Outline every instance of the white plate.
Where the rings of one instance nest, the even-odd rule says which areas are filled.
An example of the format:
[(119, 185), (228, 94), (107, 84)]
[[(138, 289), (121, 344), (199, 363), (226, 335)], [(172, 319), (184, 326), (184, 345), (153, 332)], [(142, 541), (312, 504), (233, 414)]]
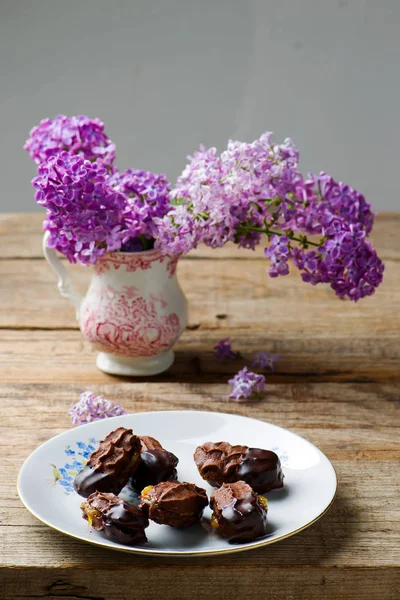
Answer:
[[(273, 543), (296, 533), (309, 526), (326, 512), (334, 500), (337, 484), (336, 474), (329, 460), (318, 448), (295, 434), (266, 422), (230, 414), (195, 411), (161, 411), (131, 414), (98, 421), (69, 430), (51, 439), (36, 449), (27, 459), (21, 469), (18, 481), (18, 491), (21, 499), (30, 512), (47, 525), (70, 536), (101, 546), (122, 551), (156, 555), (189, 555), (214, 554), (240, 551)], [(214, 491), (199, 475), (192, 457), (196, 447), (206, 441), (223, 441), (274, 450), (280, 457), (285, 475), (285, 488), (268, 493), (270, 533), (266, 536), (250, 543), (231, 545), (215, 531), (198, 524), (187, 529), (174, 529), (167, 526), (151, 523), (146, 532), (149, 541), (145, 546), (129, 547), (107, 540), (101, 533), (90, 529), (81, 515), (80, 505), (83, 499), (75, 493), (72, 486), (74, 475), (81, 468), (99, 440), (118, 426), (130, 427), (139, 435), (149, 435), (159, 440), (163, 446), (179, 457), (178, 474), (180, 480), (192, 482), (206, 489), (209, 495)], [(120, 496), (133, 501), (132, 492), (125, 487)], [(211, 515), (208, 507), (203, 515), (207, 518)]]

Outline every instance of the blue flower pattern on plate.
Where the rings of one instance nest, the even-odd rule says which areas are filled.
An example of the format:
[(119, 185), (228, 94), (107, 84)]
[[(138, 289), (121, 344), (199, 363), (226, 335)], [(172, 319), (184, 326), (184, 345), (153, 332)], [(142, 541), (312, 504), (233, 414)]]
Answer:
[[(53, 472), (53, 485), (59, 484), (63, 488), (64, 494), (69, 495), (75, 492), (73, 485), (74, 480), (78, 472), (85, 466), (90, 455), (98, 446), (99, 441), (94, 438), (90, 438), (87, 443), (80, 441), (76, 442), (76, 448), (71, 447), (71, 445), (67, 445), (64, 451), (69, 460), (61, 467), (51, 464)], [(132, 490), (129, 486), (126, 486), (119, 495), (123, 500), (129, 503), (135, 503), (138, 498), (138, 494)]]
[(288, 466), (289, 459), (288, 452), (285, 450), (283, 450), (279, 447), (273, 447), (271, 450), (277, 454), (281, 462), (282, 466)]
[(96, 448), (99, 442), (94, 438), (90, 438), (87, 443), (80, 441), (76, 442), (76, 448), (71, 447), (71, 445), (67, 445), (64, 451), (69, 460), (61, 467), (51, 464), (53, 472), (53, 485), (60, 484), (64, 489), (64, 493), (68, 495), (69, 494), (74, 493), (73, 482), (78, 472), (85, 466), (90, 455)]

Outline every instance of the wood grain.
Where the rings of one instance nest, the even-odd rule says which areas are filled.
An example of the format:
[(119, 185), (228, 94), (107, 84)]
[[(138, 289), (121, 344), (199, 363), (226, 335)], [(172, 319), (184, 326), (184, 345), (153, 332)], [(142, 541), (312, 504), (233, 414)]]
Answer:
[[(253, 253), (227, 246), (218, 251), (200, 248), (179, 262), (179, 277), (191, 307), (189, 327), (177, 345), (175, 365), (168, 372), (148, 381), (110, 377), (95, 369), (93, 349), (81, 337), (71, 306), (58, 294), (55, 278), (41, 256), (41, 214), (27, 215), (0, 215), (0, 447), (2, 462), (0, 473), (0, 600), (22, 600), (38, 598), (109, 600), (200, 598), (298, 600), (398, 600), (400, 581), (400, 247), (398, 236), (400, 214), (383, 214), (377, 219), (373, 240), (387, 264), (384, 283), (375, 296), (355, 305), (338, 301), (326, 287), (313, 288), (302, 283), (295, 274), (275, 281), (267, 276), (261, 247)], [(237, 555), (180, 559), (143, 557), (111, 552), (66, 537), (41, 524), (25, 509), (17, 495), (15, 481), (22, 462), (37, 445), (71, 426), (66, 411), (86, 388), (120, 402), (130, 411), (189, 409), (231, 412), (269, 421), (292, 430), (319, 446), (331, 459), (339, 477), (338, 497), (330, 511), (309, 529), (278, 544)], [(242, 366), (251, 362), (255, 352), (266, 349), (281, 356), (274, 373), (268, 374), (266, 392), (261, 401), (249, 404), (229, 402), (227, 379)], [(212, 349), (219, 339), (230, 336), (243, 359), (218, 363)], [(84, 291), (91, 273), (77, 266), (72, 270), (78, 286)]]
[[(22, 214), (8, 213), (0, 213), (0, 234), (2, 247), (1, 258), (42, 258), (42, 239), (43, 235), (42, 226), (44, 211)], [(400, 224), (400, 213), (394, 212), (378, 213), (370, 240), (378, 247), (381, 258), (385, 260), (400, 260), (400, 247), (397, 234)], [(228, 244), (221, 249), (213, 250), (203, 246), (190, 253), (190, 258), (209, 258), (216, 260), (223, 258), (231, 258), (243, 260), (250, 260), (263, 257), (263, 245), (261, 244), (254, 252), (240, 249), (232, 244)]]
[[(253, 330), (250, 337), (246, 330), (225, 328), (221, 329), (186, 331), (175, 347), (176, 361), (166, 373), (150, 378), (155, 382), (195, 382), (212, 383), (225, 382), (242, 367), (251, 363), (256, 352), (267, 349), (281, 357), (275, 365), (275, 372), (267, 374), (268, 381), (278, 383), (302, 381), (383, 381), (400, 382), (400, 344), (397, 338), (346, 337), (327, 340), (293, 337), (289, 331), (281, 338), (268, 332)], [(3, 382), (68, 382), (72, 380), (88, 385), (119, 381), (114, 377), (100, 372), (95, 365), (96, 354), (89, 343), (83, 340), (79, 330), (47, 330), (27, 329), (17, 330), (0, 330), (0, 360)], [(243, 359), (220, 362), (216, 361), (213, 348), (220, 339), (230, 336), (235, 348), (241, 352)], [(124, 378), (121, 382), (136, 382), (138, 378)]]
[(398, 600), (400, 573), (396, 568), (377, 569), (373, 568), (341, 568), (320, 566), (316, 568), (291, 567), (287, 569), (270, 567), (263, 560), (255, 567), (247, 567), (245, 572), (239, 570), (233, 559), (230, 565), (189, 566), (184, 563), (175, 568), (168, 565), (149, 563), (137, 569), (134, 564), (124, 565), (119, 569), (97, 569), (95, 573), (77, 570), (67, 575), (64, 569), (37, 569), (30, 571), (15, 569), (8, 571), (3, 581), (4, 599), (31, 600), (41, 598), (57, 598), (61, 600), (140, 600), (144, 589), (147, 600), (159, 600), (161, 596), (165, 600), (175, 600), (184, 598), (230, 600), (234, 598), (249, 600), (256, 598), (280, 600), (354, 600)]
[[(265, 272), (265, 260), (239, 261), (228, 259), (217, 261), (205, 259), (192, 260), (183, 258), (178, 265), (178, 278), (190, 304), (189, 328), (213, 330), (223, 328), (261, 330), (280, 337), (286, 332), (293, 336), (310, 336), (327, 340), (345, 336), (350, 340), (356, 332), (360, 338), (371, 337), (377, 334), (393, 338), (398, 336), (400, 292), (400, 263), (387, 260), (384, 282), (375, 295), (356, 304), (338, 300), (328, 285), (314, 286), (304, 284), (295, 272), (285, 277), (271, 280)], [(60, 297), (56, 284), (56, 277), (44, 260), (30, 260), (21, 259), (0, 261), (0, 299), (2, 310), (0, 317), (0, 328), (44, 328), (57, 329), (78, 327), (73, 309), (66, 299)], [(84, 294), (91, 276), (90, 269), (73, 264), (70, 268), (78, 289)]]
[[(186, 409), (224, 411), (260, 418), (291, 429), (319, 446), (331, 459), (337, 471), (339, 483), (338, 498), (329, 513), (308, 530), (275, 546), (237, 555), (235, 564), (243, 566), (267, 559), (270, 565), (295, 565), (316, 566), (320, 564), (347, 566), (391, 566), (400, 564), (400, 522), (398, 466), (400, 462), (400, 440), (398, 386), (387, 384), (292, 384), (268, 385), (263, 401), (247, 404), (227, 404), (225, 386), (220, 384), (139, 383), (135, 384), (107, 384), (94, 387), (93, 391), (120, 402), (130, 411)], [(38, 444), (71, 427), (66, 411), (84, 387), (74, 384), (16, 384), (1, 386), (0, 404), (9, 407), (0, 424), (0, 448), (4, 466), (0, 474), (1, 538), (5, 543), (0, 549), (0, 564), (22, 566), (36, 565), (45, 567), (50, 560), (54, 567), (80, 568), (82, 562), (80, 548), (85, 547), (85, 564), (101, 566), (132, 562), (132, 557), (109, 552), (68, 539), (42, 525), (23, 508), (15, 490), (15, 476), (24, 459)], [(203, 558), (200, 564), (230, 564), (232, 557)], [(147, 558), (136, 557), (137, 564), (147, 564)], [(189, 559), (193, 565), (199, 564), (199, 559)], [(6, 452), (11, 446), (13, 451), (12, 457)], [(376, 411), (378, 397), (380, 410)]]

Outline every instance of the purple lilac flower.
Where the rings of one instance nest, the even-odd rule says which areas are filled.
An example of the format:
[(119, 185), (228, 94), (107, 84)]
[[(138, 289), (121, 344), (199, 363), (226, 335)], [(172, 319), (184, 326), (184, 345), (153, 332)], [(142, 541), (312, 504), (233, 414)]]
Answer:
[(247, 367), (245, 367), (237, 373), (228, 383), (233, 387), (232, 391), (229, 397), (239, 402), (246, 401), (246, 400), (259, 397), (260, 393), (264, 390), (265, 378), (263, 375), (248, 371)]
[(339, 298), (347, 297), (351, 300), (355, 301), (373, 294), (376, 288), (383, 280), (384, 264), (378, 257), (371, 243), (365, 239), (365, 233), (360, 226), (351, 225), (336, 218), (325, 231), (325, 242), (315, 251), (308, 251), (297, 249), (292, 250), (293, 261), (300, 270), (303, 281), (316, 285), (320, 283), (328, 283)]
[[(289, 274), (291, 260), (301, 271), (303, 280), (312, 284), (329, 283), (340, 298), (347, 297), (354, 301), (373, 293), (382, 280), (384, 267), (372, 245), (364, 239), (372, 229), (374, 214), (363, 196), (351, 187), (336, 181), (325, 173), (305, 179), (298, 170), (298, 151), (289, 138), (281, 145), (273, 145), (268, 132), (252, 143), (229, 142), (227, 148), (219, 157), (215, 148), (202, 148), (191, 157), (171, 194), (173, 208), (158, 224), (156, 244), (168, 254), (180, 254), (188, 252), (200, 243), (213, 247), (221, 246), (230, 241), (243, 247), (253, 249), (260, 243), (263, 233), (268, 235), (269, 244), (264, 253), (270, 261), (269, 273), (272, 278)], [(321, 236), (319, 242), (308, 240), (304, 233)]]
[(274, 371), (274, 363), (281, 357), (277, 356), (271, 356), (270, 352), (266, 351), (261, 352), (256, 354), (252, 363), (252, 367), (263, 369), (268, 368), (272, 371)]
[(235, 359), (239, 357), (239, 353), (233, 351), (231, 345), (230, 338), (224, 338), (226, 339), (221, 339), (218, 343), (214, 348), (216, 352), (217, 356), (217, 360), (221, 360), (225, 358), (230, 359)]
[(375, 213), (371, 212), (371, 205), (367, 203), (363, 195), (349, 186), (341, 182), (337, 182), (326, 173), (321, 172), (319, 176), (311, 175), (311, 177), (317, 187), (318, 194), (322, 201), (322, 205), (331, 213), (343, 219), (350, 224), (357, 225), (361, 227), (368, 235), (371, 231), (373, 226)]
[(36, 190), (36, 201), (47, 209), (44, 227), (50, 234), (49, 245), (64, 254), (72, 262), (80, 261), (85, 264), (93, 263), (107, 251), (119, 250), (124, 236), (122, 229), (125, 198), (122, 194), (114, 190), (108, 183), (107, 170), (97, 162), (92, 163), (79, 156), (72, 156), (65, 151), (58, 155), (50, 158), (38, 167), (38, 175), (32, 182)]
[(358, 226), (342, 222), (339, 227), (330, 227), (326, 232), (327, 241), (320, 247), (321, 257), (316, 269), (304, 269), (303, 280), (310, 278), (310, 283), (325, 282), (330, 284), (340, 298), (347, 297), (355, 301), (374, 293), (376, 287), (382, 282), (384, 269), (384, 265), (377, 255), (371, 243), (365, 239), (365, 232)]
[(49, 157), (57, 155), (62, 151), (66, 151), (72, 155), (79, 155), (92, 162), (97, 160), (108, 168), (112, 168), (115, 158), (115, 145), (104, 132), (104, 124), (98, 119), (91, 119), (83, 115), (68, 117), (64, 115), (59, 115), (54, 119), (43, 119), (38, 126), (32, 129), (24, 147), (29, 153), (31, 158), (38, 164), (46, 161)]
[(171, 208), (169, 196), (170, 190), (170, 185), (165, 175), (136, 169), (129, 169), (121, 173), (116, 173), (110, 177), (109, 184), (117, 191), (122, 193), (126, 198), (126, 204), (123, 211), (124, 227), (126, 234), (122, 251), (129, 251), (133, 248), (137, 248), (138, 237), (141, 236), (142, 242), (146, 243), (143, 239), (152, 241), (148, 244), (149, 248), (157, 233), (156, 220), (165, 216)]
[(80, 395), (80, 400), (72, 407), (67, 411), (72, 420), (73, 425), (80, 425), (94, 421), (111, 417), (127, 414), (127, 411), (120, 405), (104, 399), (103, 396), (96, 396), (92, 391), (86, 391)]
[(264, 252), (266, 257), (270, 259), (270, 266), (269, 273), (271, 277), (276, 277), (280, 275), (287, 275), (289, 272), (288, 260), (290, 256), (289, 249), (289, 238), (286, 236), (273, 235), (271, 239), (271, 244)]

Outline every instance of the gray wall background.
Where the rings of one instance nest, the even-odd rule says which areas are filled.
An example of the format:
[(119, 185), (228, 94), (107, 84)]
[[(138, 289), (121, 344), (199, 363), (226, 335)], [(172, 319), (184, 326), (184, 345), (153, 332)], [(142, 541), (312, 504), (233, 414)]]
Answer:
[(166, 173), (173, 181), (187, 162), (185, 157), (202, 143), (222, 149), (229, 138), (251, 141), (266, 130), (275, 131), (277, 141), (289, 136), (299, 145), (304, 172), (325, 170), (363, 191), (378, 210), (399, 209), (397, 177), (399, 168), (400, 48), (400, 0), (27, 0), (0, 0), (0, 176), (2, 184), (0, 207), (2, 211), (42, 210), (34, 203), (30, 181), (36, 171), (22, 147), (31, 127), (44, 117), (59, 113), (98, 116), (105, 121), (107, 134), (117, 143), (119, 168), (133, 166)]

